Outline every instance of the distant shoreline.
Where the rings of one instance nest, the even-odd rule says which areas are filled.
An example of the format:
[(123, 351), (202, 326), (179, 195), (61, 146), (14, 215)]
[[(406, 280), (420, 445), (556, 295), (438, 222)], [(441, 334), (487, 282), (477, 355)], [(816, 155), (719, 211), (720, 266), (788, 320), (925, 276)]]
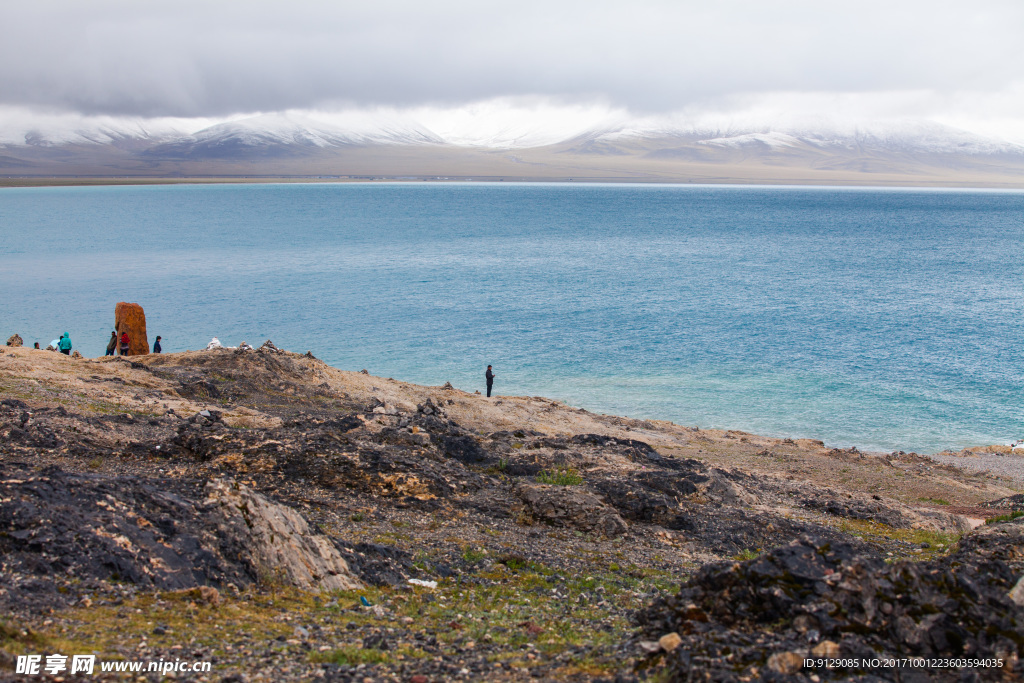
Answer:
[(440, 184), (451, 183), (551, 183), (584, 185), (605, 184), (772, 186), (777, 187), (834, 187), (972, 190), (980, 189), (1001, 190), (1024, 190), (1024, 183), (997, 183), (940, 181), (922, 182), (918, 179), (899, 183), (861, 180), (796, 179), (704, 178), (690, 180), (657, 178), (599, 177), (576, 178), (483, 176), (464, 177), (392, 176), (368, 177), (258, 176), (127, 177), (120, 176), (98, 177), (57, 176), (43, 177), (9, 177), (0, 177), (0, 188), (181, 185), (222, 184), (332, 184), (390, 183), (403, 184), (428, 183)]

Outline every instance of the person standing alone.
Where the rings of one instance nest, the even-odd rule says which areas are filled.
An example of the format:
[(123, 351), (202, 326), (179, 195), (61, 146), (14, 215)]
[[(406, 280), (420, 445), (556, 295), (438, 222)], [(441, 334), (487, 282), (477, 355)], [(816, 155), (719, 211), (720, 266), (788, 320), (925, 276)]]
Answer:
[(491, 395), (494, 379), (494, 374), (492, 370), (492, 366), (488, 364), (485, 374), (487, 397), (490, 397)]

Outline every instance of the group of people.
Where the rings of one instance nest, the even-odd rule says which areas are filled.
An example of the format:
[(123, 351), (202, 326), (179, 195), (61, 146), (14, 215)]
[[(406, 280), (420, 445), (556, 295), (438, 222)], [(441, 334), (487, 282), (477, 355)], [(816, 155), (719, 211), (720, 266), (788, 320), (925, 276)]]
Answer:
[[(106, 356), (111, 356), (115, 355), (115, 351), (118, 351), (121, 356), (129, 355), (130, 347), (130, 338), (126, 330), (118, 339), (116, 330), (111, 332), (111, 336), (106, 348)], [(162, 353), (161, 343), (162, 337), (158, 335), (155, 340), (152, 353)]]
[[(48, 345), (47, 350), (55, 350), (59, 351), (65, 355), (71, 355), (72, 343), (68, 332), (64, 332), (59, 339), (55, 339)], [(39, 342), (34, 342), (34, 349), (40, 349), (40, 345)]]
[[(127, 332), (123, 332), (119, 338), (116, 331), (112, 331), (111, 336), (106, 348), (106, 356), (114, 356), (116, 351), (123, 356), (129, 355), (130, 351), (130, 338)], [(71, 355), (72, 343), (68, 332), (64, 332), (59, 339), (53, 340), (47, 348), (49, 350), (56, 350), (65, 355)], [(157, 335), (152, 351), (154, 353), (162, 353), (162, 348), (161, 343), (162, 337)], [(34, 348), (40, 350), (40, 343), (35, 341)]]

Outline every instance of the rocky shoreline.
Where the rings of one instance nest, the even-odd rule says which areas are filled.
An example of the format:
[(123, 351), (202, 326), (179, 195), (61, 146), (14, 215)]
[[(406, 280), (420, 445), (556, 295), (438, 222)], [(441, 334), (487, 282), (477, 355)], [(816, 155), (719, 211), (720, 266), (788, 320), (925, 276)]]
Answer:
[[(915, 454), (827, 450), (822, 444), (597, 415), (538, 397), (484, 397), (447, 387), (424, 387), (329, 367), (312, 356), (285, 352), (268, 343), (259, 348), (81, 360), (24, 348), (0, 349), (0, 608), (0, 677), (12, 675), (17, 655), (58, 648), (129, 659), (188, 656), (215, 661), (213, 671), (194, 680), (635, 680), (639, 678), (753, 680), (928, 676), (945, 681), (970, 674), (989, 681), (1020, 674), (1024, 611), (1012, 593), (1022, 570), (1019, 518), (983, 525), (985, 518), (1011, 517), (1021, 490), (1013, 478), (967, 472)], [(846, 657), (887, 654), (1000, 657), (1001, 668), (920, 672), (796, 667), (816, 650)], [(889, 593), (866, 613), (849, 612)], [(933, 614), (954, 615), (956, 629)]]

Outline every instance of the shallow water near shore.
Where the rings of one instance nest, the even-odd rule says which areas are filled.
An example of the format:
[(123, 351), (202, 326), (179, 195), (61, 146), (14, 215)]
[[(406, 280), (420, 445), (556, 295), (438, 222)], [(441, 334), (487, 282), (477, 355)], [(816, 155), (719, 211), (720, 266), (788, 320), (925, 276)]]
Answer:
[(334, 366), (428, 384), (483, 390), (483, 368), (495, 364), (497, 394), (547, 395), (595, 411), (782, 436), (821, 438), (829, 445), (924, 452), (1024, 439), (1024, 192), (615, 185), (409, 184), (212, 185), (125, 187), (11, 188), (0, 192), (0, 333), (46, 343), (66, 330), (84, 355), (102, 355), (118, 300), (137, 301), (146, 308), (150, 340), (160, 333), (166, 351), (202, 348), (214, 335), (227, 345), (271, 339), (282, 348), (313, 353)]

